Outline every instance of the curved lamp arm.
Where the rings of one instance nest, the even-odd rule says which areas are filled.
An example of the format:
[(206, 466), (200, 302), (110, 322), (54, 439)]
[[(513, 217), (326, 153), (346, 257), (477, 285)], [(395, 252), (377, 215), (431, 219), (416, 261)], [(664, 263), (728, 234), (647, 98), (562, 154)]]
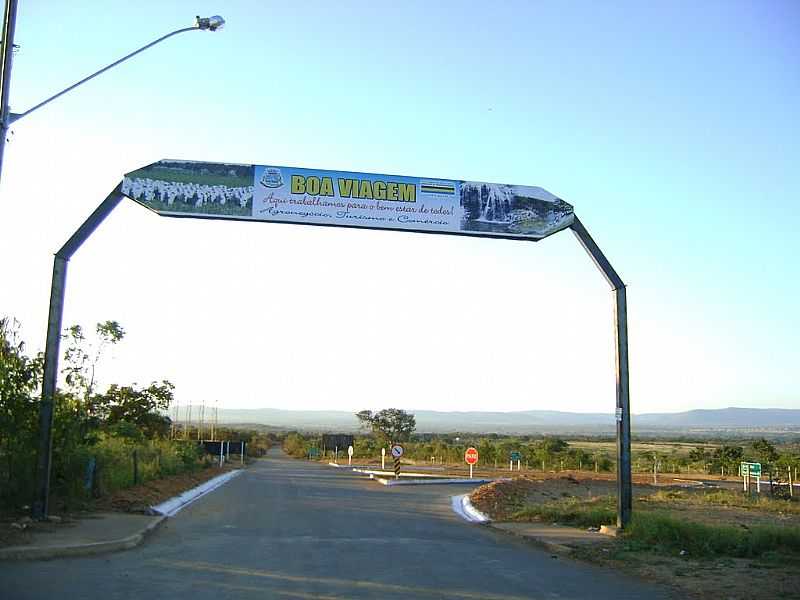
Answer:
[(225, 22), (223, 18), (218, 16), (207, 18), (202, 18), (198, 17), (194, 26), (176, 30), (165, 35), (123, 57), (90, 75), (48, 98), (24, 112), (20, 113), (10, 113), (8, 117), (8, 124), (13, 123), (85, 83), (106, 71), (116, 66), (138, 54), (173, 36), (184, 32), (204, 30), (215, 31), (222, 28)]

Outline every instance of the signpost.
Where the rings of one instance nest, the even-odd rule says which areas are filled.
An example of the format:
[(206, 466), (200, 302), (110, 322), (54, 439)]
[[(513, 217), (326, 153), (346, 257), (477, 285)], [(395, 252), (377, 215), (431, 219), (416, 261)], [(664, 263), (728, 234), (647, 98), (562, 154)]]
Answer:
[(400, 459), (404, 452), (403, 446), (396, 444), (391, 447), (391, 453), (394, 459), (394, 466), (395, 478), (399, 480), (400, 468)]
[(456, 235), (527, 241), (538, 241), (569, 227), (610, 285), (615, 297), (617, 474), (618, 493), (617, 523), (621, 528), (628, 524), (631, 514), (630, 413), (629, 390), (626, 286), (567, 202), (539, 187), (481, 182), (459, 179), (425, 178), (265, 165), (163, 160), (128, 173), (120, 183), (54, 255), (39, 418), (39, 439), (36, 473), (36, 492), (32, 507), (33, 518), (46, 518), (48, 509), (53, 419), (67, 267), (73, 255), (124, 198), (129, 198), (162, 216), (257, 221)]
[(750, 477), (756, 477), (757, 493), (760, 493), (761, 463), (743, 462), (740, 465), (740, 474), (743, 478), (743, 488), (746, 493), (750, 487)]
[(385, 461), (386, 449), (382, 447), (381, 450), (381, 470), (385, 470)]
[(352, 445), (351, 445), (349, 446), (348, 447), (348, 465), (351, 466), (352, 462), (353, 452), (354, 454), (354, 449)]
[(517, 461), (517, 471), (521, 470), (521, 456), (520, 452), (516, 451), (512, 451), (510, 455), (510, 471), (513, 471), (513, 463)]
[(478, 463), (479, 458), (479, 454), (477, 449), (473, 447), (469, 447), (465, 452), (465, 462), (469, 465), (470, 479), (473, 478), (473, 466)]

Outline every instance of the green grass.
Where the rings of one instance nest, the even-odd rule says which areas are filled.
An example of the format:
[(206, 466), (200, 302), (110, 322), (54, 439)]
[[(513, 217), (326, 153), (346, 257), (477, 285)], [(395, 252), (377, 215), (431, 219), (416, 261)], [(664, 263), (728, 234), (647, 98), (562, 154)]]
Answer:
[(637, 500), (643, 504), (657, 506), (661, 504), (685, 504), (689, 506), (700, 506), (705, 505), (733, 507), (772, 513), (791, 514), (800, 515), (800, 502), (782, 500), (770, 498), (767, 494), (757, 495), (747, 495), (737, 491), (719, 489), (711, 491), (688, 492), (681, 490), (663, 490)]
[(511, 519), (521, 521), (538, 520), (582, 527), (599, 526), (603, 524), (616, 523), (616, 508), (615, 499), (609, 496), (605, 496), (592, 500), (565, 499), (536, 505), (530, 505), (512, 514)]
[[(638, 549), (673, 554), (685, 550), (693, 557), (732, 557), (737, 558), (758, 557), (772, 553), (800, 553), (800, 527), (769, 525), (732, 526), (706, 524), (675, 517), (666, 509), (643, 509), (638, 506), (634, 513), (631, 524), (625, 529), (624, 540), (629, 546)], [(535, 505), (530, 505), (514, 513), (511, 518), (518, 521), (536, 520), (580, 527), (597, 526), (616, 523), (616, 507), (614, 497), (607, 496), (591, 500), (566, 499)], [(684, 492), (660, 492), (662, 500), (672, 502), (683, 497)], [(712, 496), (709, 502), (719, 502), (728, 496)], [(782, 502), (784, 510), (788, 503)], [(697, 495), (701, 503), (703, 496)]]
[(246, 216), (251, 216), (252, 208), (252, 200), (248, 201), (245, 207), (241, 207), (237, 202), (232, 202), (225, 205), (217, 204), (204, 204), (197, 209), (193, 204), (188, 205), (182, 202), (175, 202), (171, 205), (165, 202), (157, 201), (148, 201), (140, 200), (141, 203), (157, 211), (172, 212), (184, 212), (188, 214), (209, 215)]
[(131, 178), (147, 178), (155, 180), (184, 183), (192, 183), (210, 185), (224, 185), (230, 187), (243, 187), (253, 185), (254, 182), (252, 177), (245, 177), (226, 175), (219, 175), (207, 173), (200, 173), (189, 169), (185, 170), (157, 168), (145, 168), (129, 173), (127, 176)]
[(666, 512), (659, 511), (649, 512), (640, 511), (634, 514), (632, 521), (625, 531), (625, 539), (648, 545), (654, 550), (666, 551), (672, 553), (684, 550), (694, 557), (715, 557), (724, 556), (740, 558), (760, 556), (770, 552), (780, 552), (795, 553), (800, 552), (800, 528), (765, 525), (752, 526), (746, 529), (742, 527), (710, 525), (678, 519)]

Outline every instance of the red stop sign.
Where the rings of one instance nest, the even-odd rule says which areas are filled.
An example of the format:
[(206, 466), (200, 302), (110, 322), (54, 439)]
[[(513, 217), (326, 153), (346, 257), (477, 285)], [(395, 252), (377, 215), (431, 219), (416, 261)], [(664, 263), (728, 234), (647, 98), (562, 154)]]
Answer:
[(479, 456), (477, 449), (473, 447), (469, 447), (465, 453), (465, 460), (467, 464), (472, 465), (477, 464)]

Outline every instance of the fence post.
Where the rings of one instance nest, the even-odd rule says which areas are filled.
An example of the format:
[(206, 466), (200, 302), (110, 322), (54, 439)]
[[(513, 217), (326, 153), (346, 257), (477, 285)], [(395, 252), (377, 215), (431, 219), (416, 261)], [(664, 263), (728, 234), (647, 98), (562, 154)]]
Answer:
[(139, 483), (138, 460), (138, 450), (134, 447), (133, 454), (133, 482), (135, 486)]

